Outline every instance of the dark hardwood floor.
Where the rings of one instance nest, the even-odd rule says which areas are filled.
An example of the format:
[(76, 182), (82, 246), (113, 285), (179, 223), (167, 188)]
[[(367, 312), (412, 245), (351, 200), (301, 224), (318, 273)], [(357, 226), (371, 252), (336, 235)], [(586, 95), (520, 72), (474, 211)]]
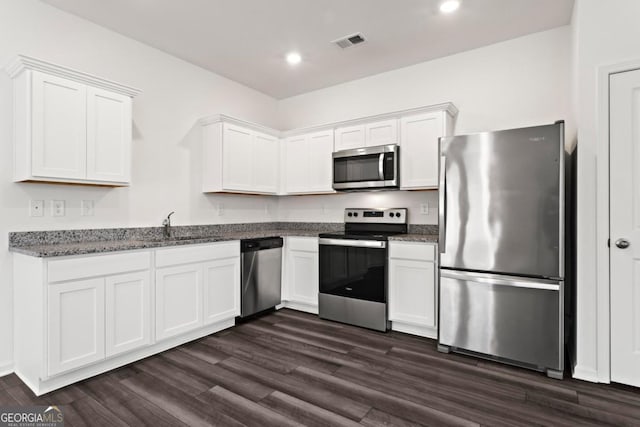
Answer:
[(283, 310), (37, 398), (14, 374), (0, 379), (0, 406), (57, 404), (63, 408), (66, 426), (122, 426), (126, 425), (175, 426), (281, 426), (298, 425), (321, 426), (385, 426), (448, 425), (527, 426), (536, 425), (563, 426), (640, 425), (640, 390), (630, 387), (592, 384), (571, 379), (551, 380), (541, 374), (459, 355), (438, 353), (434, 341), (393, 332), (385, 334), (321, 320), (315, 316), (288, 310)]

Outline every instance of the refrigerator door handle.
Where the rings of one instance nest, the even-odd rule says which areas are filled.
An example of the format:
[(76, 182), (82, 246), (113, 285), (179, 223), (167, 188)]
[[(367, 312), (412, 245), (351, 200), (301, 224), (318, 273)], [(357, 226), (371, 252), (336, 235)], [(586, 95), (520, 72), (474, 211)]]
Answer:
[(443, 155), (440, 156), (439, 185), (438, 189), (439, 193), (439, 249), (440, 253), (445, 253), (446, 249), (446, 177), (445, 173), (446, 161), (446, 157)]
[(500, 276), (489, 274), (458, 272), (440, 269), (440, 273), (442, 277), (470, 281), (477, 283), (495, 285), (532, 289), (556, 291), (560, 291), (560, 285), (556, 282), (549, 281), (544, 279), (538, 280), (528, 280), (518, 277), (506, 276)]

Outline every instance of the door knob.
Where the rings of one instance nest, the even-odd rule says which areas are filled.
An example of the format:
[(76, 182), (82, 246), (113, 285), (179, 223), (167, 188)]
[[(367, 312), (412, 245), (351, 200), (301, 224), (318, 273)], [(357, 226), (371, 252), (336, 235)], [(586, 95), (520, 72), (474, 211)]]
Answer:
[(619, 239), (615, 242), (615, 244), (616, 246), (621, 249), (625, 249), (629, 247), (630, 246), (630, 242), (627, 240), (623, 238)]

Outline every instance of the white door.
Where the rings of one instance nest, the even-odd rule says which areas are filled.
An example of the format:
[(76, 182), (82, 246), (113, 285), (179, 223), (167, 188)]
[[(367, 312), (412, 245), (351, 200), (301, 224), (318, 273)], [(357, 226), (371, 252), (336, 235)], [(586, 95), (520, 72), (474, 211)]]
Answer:
[(150, 281), (149, 270), (107, 277), (105, 281), (106, 309), (106, 325), (105, 329), (106, 335), (106, 353), (107, 357), (147, 345), (151, 342)]
[(86, 365), (93, 362), (99, 361), (105, 358), (105, 343), (104, 278), (98, 278), (48, 285), (48, 374), (53, 375)]
[(414, 325), (435, 328), (436, 324), (436, 294), (434, 262), (398, 259), (390, 259), (389, 264), (389, 320), (409, 323)]
[(276, 194), (278, 190), (279, 180), (278, 171), (279, 173), (279, 142), (277, 138), (264, 134), (256, 133), (253, 143), (253, 153), (246, 153), (247, 156), (251, 155), (252, 162), (253, 180), (252, 186), (255, 191), (263, 193)]
[(337, 128), (335, 131), (335, 151), (351, 149), (365, 147), (365, 129), (364, 125), (355, 125), (357, 126), (352, 126)]
[[(611, 381), (637, 386), (640, 386), (640, 172), (640, 70), (627, 72), (611, 75), (610, 80), (610, 228), (611, 247), (610, 251), (611, 309)], [(625, 241), (629, 244), (626, 248)]]
[(401, 189), (413, 189), (438, 188), (438, 167), (439, 155), (438, 138), (444, 135), (444, 112), (436, 112), (401, 118), (400, 179)]
[(252, 179), (253, 136), (253, 132), (247, 129), (233, 125), (224, 123), (223, 128), (223, 189), (230, 191), (251, 191)]
[(365, 126), (366, 142), (366, 146), (375, 146), (393, 144), (397, 144), (398, 142), (397, 126), (398, 120), (396, 119), (392, 119), (366, 124)]
[(212, 261), (204, 264), (204, 323), (209, 324), (233, 318), (240, 315), (240, 258), (236, 257)]
[(160, 340), (198, 328), (203, 323), (202, 308), (202, 295), (203, 273), (202, 264), (190, 264), (181, 266), (160, 268), (156, 270), (156, 338)]
[(131, 112), (132, 101), (130, 97), (100, 89), (87, 87), (87, 179), (101, 181), (128, 183), (130, 179), (130, 157), (132, 133)]
[(317, 307), (318, 303), (319, 279), (319, 257), (318, 253), (302, 251), (292, 250), (289, 251), (288, 264), (289, 273), (287, 279), (289, 281), (288, 285), (289, 301), (298, 302)]
[(332, 184), (333, 180), (332, 151), (333, 153), (334, 134), (332, 130), (321, 132), (308, 135), (306, 154), (308, 158), (308, 169), (306, 173), (308, 181), (308, 186), (307, 190), (310, 192), (333, 192)]
[(32, 175), (40, 177), (68, 178), (85, 179), (86, 173), (86, 86), (82, 84), (57, 77), (33, 72), (32, 99)]
[(284, 143), (285, 171), (284, 175), (285, 183), (284, 187), (286, 193), (303, 193), (307, 191), (308, 174), (307, 165), (308, 161), (307, 140), (307, 136), (297, 136), (286, 139)]

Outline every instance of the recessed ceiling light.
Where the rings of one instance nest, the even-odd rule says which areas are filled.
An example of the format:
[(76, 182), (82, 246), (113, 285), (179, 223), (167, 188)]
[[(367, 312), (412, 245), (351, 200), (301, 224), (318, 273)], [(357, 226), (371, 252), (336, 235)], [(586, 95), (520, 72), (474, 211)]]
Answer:
[(451, 13), (455, 11), (459, 8), (460, 4), (461, 3), (457, 0), (450, 0), (443, 2), (440, 6), (440, 11), (443, 13)]
[(302, 59), (300, 54), (296, 52), (292, 52), (288, 54), (287, 53), (286, 60), (290, 65), (296, 65), (300, 63)]

